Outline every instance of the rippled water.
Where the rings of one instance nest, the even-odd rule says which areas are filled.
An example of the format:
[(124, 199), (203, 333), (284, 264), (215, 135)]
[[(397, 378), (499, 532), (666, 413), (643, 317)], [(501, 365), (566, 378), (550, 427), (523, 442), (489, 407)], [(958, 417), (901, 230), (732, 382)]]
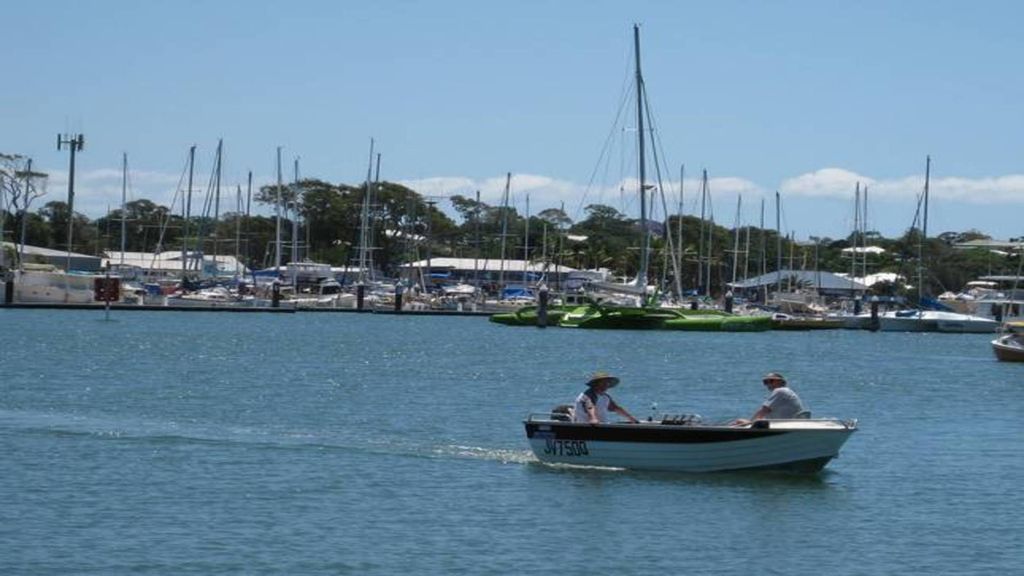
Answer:
[[(1024, 475), (1024, 365), (997, 363), (984, 336), (853, 332), (726, 334), (549, 330), (497, 326), (482, 319), (333, 314), (115, 313), (111, 322), (90, 311), (0, 310), (0, 574), (255, 573), (683, 573), (1016, 573), (1023, 566), (1020, 482)], [(861, 428), (823, 475), (812, 477), (770, 474), (679, 475), (547, 467), (534, 462), (520, 423), (525, 413), (571, 400), (596, 368), (622, 376), (614, 397), (642, 417), (656, 401), (659, 412), (703, 414), (706, 418), (750, 415), (763, 396), (762, 372), (781, 370), (817, 416), (859, 418)]]

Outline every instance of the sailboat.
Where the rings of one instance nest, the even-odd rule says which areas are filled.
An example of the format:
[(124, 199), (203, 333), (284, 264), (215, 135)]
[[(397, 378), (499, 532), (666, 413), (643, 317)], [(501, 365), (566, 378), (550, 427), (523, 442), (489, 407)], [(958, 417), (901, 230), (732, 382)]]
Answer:
[[(879, 330), (884, 331), (919, 332), (990, 333), (994, 333), (999, 326), (999, 322), (983, 317), (942, 310), (927, 310), (919, 307), (914, 309), (888, 311), (879, 315), (878, 322)], [(923, 206), (922, 226), (920, 231), (917, 257), (918, 263), (918, 306), (924, 301), (924, 282), (925, 272), (923, 259), (924, 253), (924, 242), (927, 238), (927, 231), (930, 173), (930, 155), (926, 159), (925, 183), (921, 199)]]
[[(651, 233), (648, 224), (648, 192), (655, 188), (646, 181), (646, 142), (645, 120), (647, 116), (645, 87), (641, 67), (639, 25), (634, 25), (634, 40), (638, 165), (638, 192), (640, 200), (640, 255), (637, 276), (630, 282), (621, 284), (595, 280), (586, 283), (585, 304), (553, 307), (551, 318), (557, 320), (556, 326), (568, 328), (603, 329), (648, 329), (761, 331), (770, 328), (769, 318), (740, 317), (716, 311), (685, 311), (678, 308), (664, 308), (653, 305), (654, 293), (648, 285), (650, 259)], [(493, 322), (511, 325), (534, 325), (537, 314), (536, 307), (528, 307), (515, 312), (491, 316)]]
[(643, 329), (662, 328), (665, 321), (681, 317), (677, 310), (656, 308), (649, 305), (648, 276), (650, 253), (650, 232), (647, 222), (647, 193), (645, 148), (646, 144), (644, 103), (645, 99), (644, 84), (641, 67), (639, 26), (634, 24), (634, 41), (638, 163), (638, 192), (640, 199), (640, 220), (639, 224), (641, 235), (640, 260), (636, 278), (629, 284), (617, 284), (598, 282), (591, 283), (591, 289), (627, 298), (635, 302), (636, 306), (612, 305), (603, 305), (594, 301), (565, 312), (559, 321), (559, 325), (564, 327), (618, 329)]

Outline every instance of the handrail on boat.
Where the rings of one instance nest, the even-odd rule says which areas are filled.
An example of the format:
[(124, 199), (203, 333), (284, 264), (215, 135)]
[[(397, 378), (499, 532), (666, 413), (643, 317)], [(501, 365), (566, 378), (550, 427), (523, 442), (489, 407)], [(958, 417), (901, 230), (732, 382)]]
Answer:
[[(719, 422), (704, 422), (699, 414), (683, 414), (681, 415), (663, 415), (659, 417), (652, 417), (646, 420), (641, 420), (637, 423), (643, 425), (687, 426), (731, 427), (732, 419)], [(771, 423), (789, 423), (828, 422), (838, 424), (847, 430), (856, 430), (858, 425), (858, 419), (843, 419), (831, 417), (827, 418), (804, 418), (759, 420), (760, 426), (752, 425), (750, 427), (771, 427)], [(535, 422), (552, 423), (572, 423), (567, 414), (548, 412), (535, 412), (527, 414), (525, 422), (530, 423)], [(626, 420), (618, 422), (611, 422), (608, 424), (627, 424)]]

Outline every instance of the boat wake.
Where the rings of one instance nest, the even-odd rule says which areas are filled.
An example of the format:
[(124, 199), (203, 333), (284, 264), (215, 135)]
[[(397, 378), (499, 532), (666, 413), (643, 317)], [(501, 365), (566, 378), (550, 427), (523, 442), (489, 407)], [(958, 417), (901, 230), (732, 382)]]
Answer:
[(169, 446), (178, 445), (204, 445), (212, 447), (226, 447), (237, 446), (303, 450), (329, 450), (359, 454), (440, 459), (486, 460), (508, 464), (525, 464), (538, 462), (531, 451), (503, 448), (492, 448), (459, 444), (427, 444), (404, 438), (391, 438), (375, 435), (368, 437), (348, 431), (343, 437), (331, 431), (288, 430), (272, 427), (265, 428), (196, 423), (137, 419), (110, 419), (99, 417), (32, 411), (0, 410), (0, 429), (22, 434), (91, 440), (143, 443)]
[(505, 464), (527, 464), (539, 462), (530, 450), (499, 449), (459, 445), (445, 445), (434, 448), (434, 454), (439, 457), (496, 461)]

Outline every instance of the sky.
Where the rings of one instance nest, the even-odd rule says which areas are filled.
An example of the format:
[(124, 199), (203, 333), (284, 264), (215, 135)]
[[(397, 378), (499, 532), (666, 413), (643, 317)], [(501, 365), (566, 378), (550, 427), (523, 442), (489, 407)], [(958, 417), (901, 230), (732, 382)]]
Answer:
[(224, 141), (223, 186), (236, 191), (252, 170), (256, 186), (276, 180), (276, 149), (281, 146), (285, 180), (291, 179), (297, 157), (301, 177), (355, 185), (366, 178), (371, 137), (381, 157), (380, 176), (432, 197), (481, 194), (483, 202), (499, 205), (507, 173), (512, 173), (511, 196), (520, 213), (563, 206), (571, 218), (580, 219), (587, 204), (606, 203), (635, 217), (639, 203), (619, 185), (636, 177), (625, 160), (607, 161), (606, 141), (635, 139), (635, 125), (614, 129), (632, 75), (633, 23), (640, 24), (643, 69), (668, 205), (676, 205), (680, 170), (685, 166), (683, 212), (699, 214), (697, 177), (706, 168), (716, 222), (731, 227), (742, 195), (741, 224), (759, 224), (761, 200), (766, 201), (766, 226), (774, 227), (774, 192), (781, 193), (781, 229), (798, 237), (845, 237), (853, 228), (854, 188), (868, 186), (868, 228), (893, 237), (912, 225), (929, 154), (931, 158), (929, 234), (976, 229), (1000, 239), (1024, 235), (1024, 75), (1022, 71), (1024, 3), (1009, 1), (732, 1), (700, 2), (518, 1), (197, 1), (38, 1), (5, 3), (0, 48), (6, 56), (0, 96), (0, 152), (32, 157), (34, 168), (50, 174), (42, 203), (67, 198), (68, 152), (56, 150), (57, 134), (85, 134), (85, 149), (77, 156), (75, 208), (95, 219), (120, 204), (122, 154), (128, 154), (131, 199), (145, 198), (170, 206), (183, 174), (190, 145), (197, 146), (196, 187), (205, 191), (219, 138)]

